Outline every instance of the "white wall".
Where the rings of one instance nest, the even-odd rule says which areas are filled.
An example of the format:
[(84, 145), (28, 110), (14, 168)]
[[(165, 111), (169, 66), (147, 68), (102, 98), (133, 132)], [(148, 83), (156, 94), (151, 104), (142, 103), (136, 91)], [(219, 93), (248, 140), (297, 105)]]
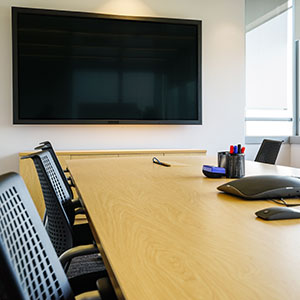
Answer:
[[(24, 150), (31, 150), (39, 141), (50, 140), (57, 150), (84, 149), (184, 148), (196, 148), (207, 149), (209, 154), (214, 154), (219, 150), (227, 149), (229, 144), (244, 143), (244, 111), (245, 101), (244, 74), (245, 70), (244, 53), (244, 1), (236, 0), (217, 0), (211, 1), (201, 0), (58, 0), (0, 0), (0, 7), (0, 142), (0, 173), (12, 170), (18, 170), (18, 164), (17, 153)], [(82, 126), (74, 125), (60, 126), (49, 125), (37, 126), (12, 124), (12, 96), (11, 19), (10, 14), (11, 6), (18, 6), (104, 13), (113, 14), (199, 19), (203, 21), (203, 64), (202, 68), (203, 76), (203, 126), (187, 125), (89, 125)]]
[(299, 40), (300, 38), (300, 0), (294, 0), (295, 6), (295, 40)]
[(300, 144), (291, 144), (291, 166), (294, 167), (300, 168), (300, 154), (299, 156), (300, 150)]

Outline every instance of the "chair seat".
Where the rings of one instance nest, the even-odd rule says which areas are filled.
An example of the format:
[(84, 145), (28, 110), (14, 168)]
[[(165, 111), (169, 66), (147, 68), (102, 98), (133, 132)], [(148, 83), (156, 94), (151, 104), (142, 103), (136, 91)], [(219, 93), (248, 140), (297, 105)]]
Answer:
[(67, 272), (67, 276), (72, 289), (75, 294), (79, 294), (97, 289), (96, 284), (97, 279), (108, 276), (108, 275), (102, 260), (99, 254), (91, 254), (89, 255), (85, 255), (78, 257), (72, 259), (71, 263)]
[[(67, 276), (69, 280), (71, 287), (75, 294), (79, 294), (96, 289), (96, 281), (104, 276), (108, 276), (103, 263), (101, 256), (97, 253), (95, 254), (83, 255), (72, 259), (70, 264), (67, 269)], [(89, 226), (87, 222), (82, 224), (78, 224), (73, 226), (74, 239), (74, 246), (87, 245), (94, 243), (94, 239)]]

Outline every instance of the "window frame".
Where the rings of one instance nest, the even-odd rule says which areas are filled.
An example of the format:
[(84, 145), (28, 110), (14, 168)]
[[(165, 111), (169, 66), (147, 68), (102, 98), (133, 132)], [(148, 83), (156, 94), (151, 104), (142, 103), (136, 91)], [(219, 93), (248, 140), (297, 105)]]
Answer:
[[(259, 26), (289, 9), (292, 9), (292, 37), (293, 41), (292, 56), (292, 117), (245, 117), (245, 127), (247, 122), (256, 121), (264, 121), (268, 122), (277, 121), (281, 121), (292, 122), (292, 136), (286, 135), (282, 136), (266, 135), (259, 136), (251, 135), (245, 135), (245, 144), (256, 144), (261, 143), (263, 139), (267, 138), (272, 139), (279, 139), (284, 141), (284, 143), (296, 142), (296, 140), (291, 137), (296, 137), (300, 135), (300, 115), (299, 92), (300, 76), (299, 71), (300, 51), (299, 40), (295, 40), (295, 0), (293, 0), (284, 5), (280, 6), (273, 15), (270, 13), (260, 19), (256, 24), (252, 24), (248, 26), (246, 32)], [(300, 143), (300, 136), (299, 138), (297, 143)], [(250, 26), (252, 25), (256, 27)]]

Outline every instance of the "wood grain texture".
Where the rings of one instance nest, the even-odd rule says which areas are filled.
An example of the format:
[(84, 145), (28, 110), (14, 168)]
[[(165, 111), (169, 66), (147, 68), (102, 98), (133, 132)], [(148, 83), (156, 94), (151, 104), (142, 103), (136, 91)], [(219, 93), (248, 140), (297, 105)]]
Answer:
[(93, 158), (91, 159), (100, 158), (109, 158), (113, 157), (116, 158), (119, 156), (116, 154), (114, 155), (110, 154), (99, 154), (83, 155), (84, 154), (80, 155), (74, 154), (75, 155), (71, 155), (71, 159), (89, 159)]
[(19, 172), (23, 179), (32, 198), (39, 214), (41, 218), (43, 218), (45, 207), (44, 201), (43, 200), (43, 196), (37, 173), (33, 162), (30, 158), (25, 160), (20, 159), (19, 164)]
[[(205, 299), (239, 300), (268, 299), (300, 299), (300, 220), (288, 220), (267, 222), (255, 218), (255, 211), (276, 205), (267, 201), (247, 201), (218, 192), (215, 188), (230, 179), (210, 179), (202, 176), (202, 164), (215, 164), (215, 160), (210, 158), (174, 156), (163, 160), (175, 165), (168, 168), (153, 164), (150, 158), (113, 158), (89, 160), (70, 160), (68, 166), (85, 205), (97, 239), (105, 252), (108, 261), (125, 299), (130, 300)], [(246, 162), (246, 175), (269, 174), (300, 175), (300, 169), (275, 166), (252, 162)]]
[[(78, 159), (103, 158), (125, 156), (137, 156), (172, 155), (176, 154), (177, 155), (181, 154), (188, 155), (205, 155), (207, 150), (193, 149), (156, 149), (152, 150), (150, 149), (128, 150), (78, 150), (56, 151), (56, 154), (61, 164), (63, 169), (66, 169), (66, 160), (73, 159)], [(42, 192), (37, 174), (33, 163), (30, 159), (22, 160), (21, 157), (31, 154), (34, 151), (25, 151), (19, 153), (19, 171), (24, 180), (38, 210), (40, 216), (43, 218), (45, 207)], [(76, 220), (80, 223), (82, 219), (82, 215), (77, 215)], [(74, 188), (73, 192), (74, 194), (74, 198), (78, 197)]]

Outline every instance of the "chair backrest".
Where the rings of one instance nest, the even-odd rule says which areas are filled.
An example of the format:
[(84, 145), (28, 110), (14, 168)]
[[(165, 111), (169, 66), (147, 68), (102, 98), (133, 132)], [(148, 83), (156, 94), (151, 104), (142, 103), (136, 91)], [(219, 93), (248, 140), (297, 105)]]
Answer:
[(63, 170), (57, 157), (53, 147), (52, 148), (52, 144), (48, 141), (43, 141), (45, 142), (41, 142), (40, 145), (34, 148), (36, 150), (48, 150), (50, 153), (52, 157), (57, 169), (60, 174), (63, 181), (69, 194), (70, 194), (70, 198), (73, 199), (74, 196), (71, 188)]
[(59, 300), (65, 300), (74, 299), (69, 283), (56, 254), (25, 185), (21, 177), (15, 173), (8, 173), (0, 176), (0, 283), (0, 299), (41, 300), (48, 299)]
[(264, 139), (262, 143), (255, 159), (255, 161), (265, 163), (271, 164), (275, 164), (281, 145), (283, 141), (279, 141), (275, 140)]
[(71, 204), (70, 196), (57, 169), (49, 150), (45, 150), (29, 155), (29, 157), (33, 159), (39, 179), (43, 194), (47, 213), (47, 221), (45, 226), (51, 240), (58, 256), (68, 249), (72, 248), (74, 246), (72, 226), (74, 221), (74, 209)]

